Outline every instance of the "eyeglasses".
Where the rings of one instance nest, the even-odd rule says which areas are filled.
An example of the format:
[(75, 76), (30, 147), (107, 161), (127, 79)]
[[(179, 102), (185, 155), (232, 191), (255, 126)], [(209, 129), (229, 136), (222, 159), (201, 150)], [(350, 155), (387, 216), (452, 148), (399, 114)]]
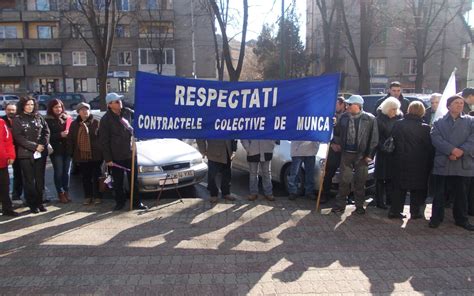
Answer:
[(348, 105), (349, 107), (353, 105), (352, 103), (347, 103), (347, 107)]

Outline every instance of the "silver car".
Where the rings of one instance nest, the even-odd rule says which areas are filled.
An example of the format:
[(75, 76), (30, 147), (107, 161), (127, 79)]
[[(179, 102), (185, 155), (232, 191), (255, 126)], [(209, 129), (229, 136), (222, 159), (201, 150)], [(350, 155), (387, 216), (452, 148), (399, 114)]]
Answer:
[(19, 97), (15, 95), (7, 94), (0, 94), (0, 109), (5, 109), (5, 106), (9, 103), (13, 102), (14, 103), (18, 103), (19, 99)]
[[(274, 151), (271, 163), (271, 174), (272, 180), (281, 184), (287, 192), (288, 190), (288, 176), (290, 171), (291, 159), (291, 141), (281, 140), (280, 145), (276, 145)], [(321, 168), (324, 164), (328, 147), (328, 144), (321, 144), (317, 156), (316, 154), (315, 171), (315, 188), (318, 189), (320, 184)], [(249, 170), (247, 159), (246, 160), (247, 154), (239, 140), (236, 156), (232, 163), (233, 168), (245, 171)], [(369, 177), (366, 185), (367, 189), (372, 189), (374, 182), (373, 176), (374, 170), (374, 164), (372, 161), (369, 165)], [(333, 187), (336, 187), (339, 182), (339, 175), (338, 171), (333, 179)], [(298, 193), (302, 194), (304, 190), (301, 182), (298, 183)], [(300, 173), (298, 180), (304, 180), (304, 165)]]
[(138, 188), (141, 193), (154, 192), (158, 191), (162, 188), (165, 190), (189, 186), (199, 183), (205, 178), (208, 169), (207, 164), (203, 162), (202, 155), (193, 147), (177, 139), (152, 139), (154, 140), (137, 141), (137, 148), (138, 176)]

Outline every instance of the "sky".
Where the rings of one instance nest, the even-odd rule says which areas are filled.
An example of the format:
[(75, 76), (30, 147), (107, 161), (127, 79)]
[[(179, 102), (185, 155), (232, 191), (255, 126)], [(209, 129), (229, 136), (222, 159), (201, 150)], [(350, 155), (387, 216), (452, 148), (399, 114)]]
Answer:
[[(271, 25), (275, 23), (275, 31), (276, 29), (276, 23), (281, 14), (281, 10), (282, 0), (249, 0), (249, 13), (248, 23), (247, 40), (256, 39), (260, 33), (263, 25), (266, 23)], [(296, 0), (296, 12), (299, 17), (300, 32), (300, 36), (304, 44), (305, 41), (306, 27), (306, 15), (305, 11), (306, 7), (306, 0)], [(238, 0), (231, 0), (231, 6), (234, 10), (234, 12), (242, 18), (242, 1)], [(239, 33), (241, 29), (241, 25), (234, 28), (229, 28), (229, 32), (233, 33), (234, 35)], [(294, 2), (290, 0), (284, 0), (285, 7), (287, 8)]]

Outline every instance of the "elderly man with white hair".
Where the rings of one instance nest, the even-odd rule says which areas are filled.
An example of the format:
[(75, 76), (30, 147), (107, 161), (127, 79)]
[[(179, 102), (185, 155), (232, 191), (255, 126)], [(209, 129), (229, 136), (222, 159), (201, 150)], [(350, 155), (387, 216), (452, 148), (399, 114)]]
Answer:
[(393, 160), (392, 151), (386, 151), (384, 144), (391, 135), (393, 127), (396, 121), (402, 118), (403, 114), (400, 109), (401, 105), (400, 101), (394, 97), (389, 97), (383, 101), (378, 110), (376, 119), (379, 136), (375, 161), (376, 196), (375, 201), (370, 204), (374, 205), (378, 208), (387, 209), (386, 203), (390, 205), (394, 191), (394, 188), (392, 180), (393, 176), (393, 169), (394, 165)]
[(432, 126), (433, 122), (435, 118), (435, 114), (438, 108), (438, 106), (442, 96), (442, 94), (438, 93), (433, 93), (430, 98), (430, 100), (431, 106), (426, 109), (425, 114), (423, 118), (423, 121), (431, 126)]

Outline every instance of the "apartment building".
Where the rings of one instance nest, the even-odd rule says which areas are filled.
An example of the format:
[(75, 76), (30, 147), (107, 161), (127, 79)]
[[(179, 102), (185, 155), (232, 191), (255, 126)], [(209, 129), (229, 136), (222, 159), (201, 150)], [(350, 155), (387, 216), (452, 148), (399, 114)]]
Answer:
[[(410, 6), (419, 2), (410, 0), (381, 0), (373, 2), (377, 4), (376, 13), (385, 17), (387, 21), (376, 22), (377, 26), (373, 31), (379, 37), (369, 46), (369, 65), (371, 93), (385, 92), (390, 82), (396, 80), (401, 82), (405, 92), (414, 92), (417, 67), (416, 53), (412, 44), (413, 36), (408, 36), (406, 24), (413, 21), (413, 16)], [(433, 44), (432, 40), (436, 37), (437, 28), (441, 28), (445, 18), (450, 18), (453, 10), (462, 8), (462, 13), (455, 17), (434, 45), (433, 54), (424, 64), (424, 74), (423, 91), (426, 93), (443, 91), (445, 85), (453, 69), (457, 68), (456, 76), (458, 89), (464, 88), (467, 83), (470, 39), (469, 26), (462, 15), (471, 9), (471, 2), (462, 0), (448, 0), (445, 4), (445, 8), (434, 20), (431, 32), (428, 38), (428, 47)], [(318, 75), (324, 72), (323, 58), (324, 54), (324, 44), (321, 13), (315, 0), (307, 0), (307, 27), (306, 42), (308, 52), (313, 58), (310, 70), (313, 75)], [(336, 66), (342, 75), (341, 89), (352, 92), (357, 92), (359, 87), (358, 73), (351, 58), (346, 50), (348, 46), (344, 33), (341, 34), (340, 56)], [(351, 26), (352, 36), (357, 53), (359, 55), (360, 28), (359, 1), (345, 2), (347, 18)], [(433, 0), (425, 3), (437, 2), (441, 4), (444, 0)], [(326, 1), (330, 7), (335, 1)], [(463, 6), (459, 5), (464, 2)]]
[[(96, 57), (80, 36), (90, 37), (87, 23), (73, 26), (65, 15), (77, 9), (78, 0), (0, 0), (0, 93), (16, 93), (21, 94), (29, 92), (49, 93), (60, 92), (81, 92), (88, 98), (93, 98), (98, 94)], [(116, 28), (114, 44), (108, 74), (108, 90), (121, 93), (129, 92), (137, 71), (157, 72), (158, 64), (162, 64), (161, 74), (166, 75), (212, 79), (216, 78), (215, 59), (210, 15), (198, 5), (199, 1), (193, 0), (117, 0), (117, 9), (123, 16)], [(195, 65), (196, 73), (193, 73), (193, 50), (196, 56)], [(163, 48), (162, 55), (156, 56), (157, 48)], [(99, 6), (104, 0), (95, 0)], [(161, 59), (161, 63), (157, 63), (156, 59)]]

